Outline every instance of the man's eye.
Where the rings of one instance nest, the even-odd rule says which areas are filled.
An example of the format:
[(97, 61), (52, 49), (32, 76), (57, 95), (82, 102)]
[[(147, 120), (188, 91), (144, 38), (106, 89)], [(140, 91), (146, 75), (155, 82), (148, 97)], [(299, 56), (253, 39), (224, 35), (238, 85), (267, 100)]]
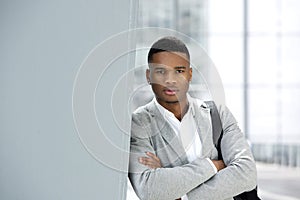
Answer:
[(185, 71), (183, 70), (176, 70), (176, 73), (183, 73)]
[(164, 74), (165, 71), (163, 70), (156, 70), (156, 73), (160, 74)]

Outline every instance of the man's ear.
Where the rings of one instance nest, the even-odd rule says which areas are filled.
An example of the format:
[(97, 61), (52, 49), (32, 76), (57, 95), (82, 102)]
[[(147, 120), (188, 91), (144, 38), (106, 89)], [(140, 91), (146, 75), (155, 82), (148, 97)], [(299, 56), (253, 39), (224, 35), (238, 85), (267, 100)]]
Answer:
[(150, 70), (148, 69), (146, 69), (146, 79), (149, 84), (151, 83), (150, 78)]
[(189, 76), (190, 74), (189, 83), (192, 79), (192, 71), (193, 71), (191, 67), (189, 69)]

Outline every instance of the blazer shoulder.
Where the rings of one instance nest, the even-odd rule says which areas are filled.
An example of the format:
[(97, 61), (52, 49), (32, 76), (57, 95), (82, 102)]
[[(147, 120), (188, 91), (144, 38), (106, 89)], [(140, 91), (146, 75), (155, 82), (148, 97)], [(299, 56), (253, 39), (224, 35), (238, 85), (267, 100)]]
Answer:
[(228, 122), (233, 123), (237, 123), (237, 122), (234, 116), (227, 106), (225, 105), (221, 105), (223, 104), (217, 106), (220, 117), (222, 122), (224, 123)]
[[(151, 126), (150, 126), (152, 122), (151, 106), (150, 105), (150, 109), (148, 104), (145, 105), (140, 107), (139, 107), (132, 113), (131, 128), (131, 138), (140, 138), (145, 139), (150, 137), (151, 133)], [(151, 103), (150, 101), (149, 105)]]
[(139, 107), (132, 113), (132, 120), (135, 121), (139, 121), (143, 123), (150, 123), (152, 117), (154, 112), (155, 107), (154, 102), (153, 103), (152, 101), (147, 104)]

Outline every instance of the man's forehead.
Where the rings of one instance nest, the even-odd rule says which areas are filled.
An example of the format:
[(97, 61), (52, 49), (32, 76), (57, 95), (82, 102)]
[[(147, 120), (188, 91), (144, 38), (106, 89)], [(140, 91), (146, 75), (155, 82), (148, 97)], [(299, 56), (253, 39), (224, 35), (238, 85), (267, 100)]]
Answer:
[(188, 60), (188, 58), (187, 54), (183, 52), (171, 51), (160, 51), (162, 52), (158, 52), (154, 54), (153, 53), (153, 58), (158, 57), (171, 57), (169, 56), (173, 57), (174, 56), (179, 57), (183, 59)]
[(180, 64), (172, 66), (167, 65), (159, 63), (151, 63), (150, 66), (154, 68), (185, 68), (189, 67), (187, 66)]

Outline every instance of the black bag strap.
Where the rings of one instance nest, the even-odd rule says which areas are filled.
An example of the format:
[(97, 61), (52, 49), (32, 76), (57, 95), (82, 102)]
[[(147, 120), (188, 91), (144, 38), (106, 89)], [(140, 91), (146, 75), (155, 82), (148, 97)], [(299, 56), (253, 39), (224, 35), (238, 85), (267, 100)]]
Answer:
[[(223, 136), (223, 131), (222, 124), (219, 113), (214, 101), (205, 101), (206, 105), (210, 108), (210, 112), (212, 123), (213, 141), (215, 146), (216, 146), (218, 153), (218, 159), (223, 160), (223, 159), (221, 151), (221, 140)], [(234, 200), (260, 200), (260, 199), (257, 194), (257, 185), (256, 188), (250, 191), (242, 193), (234, 197)]]
[(222, 124), (218, 110), (214, 101), (205, 101), (206, 105), (210, 108), (210, 112), (212, 123), (213, 141), (213, 142), (216, 147), (218, 151), (218, 158), (219, 160), (223, 160), (221, 149), (221, 140), (223, 135), (223, 131)]

